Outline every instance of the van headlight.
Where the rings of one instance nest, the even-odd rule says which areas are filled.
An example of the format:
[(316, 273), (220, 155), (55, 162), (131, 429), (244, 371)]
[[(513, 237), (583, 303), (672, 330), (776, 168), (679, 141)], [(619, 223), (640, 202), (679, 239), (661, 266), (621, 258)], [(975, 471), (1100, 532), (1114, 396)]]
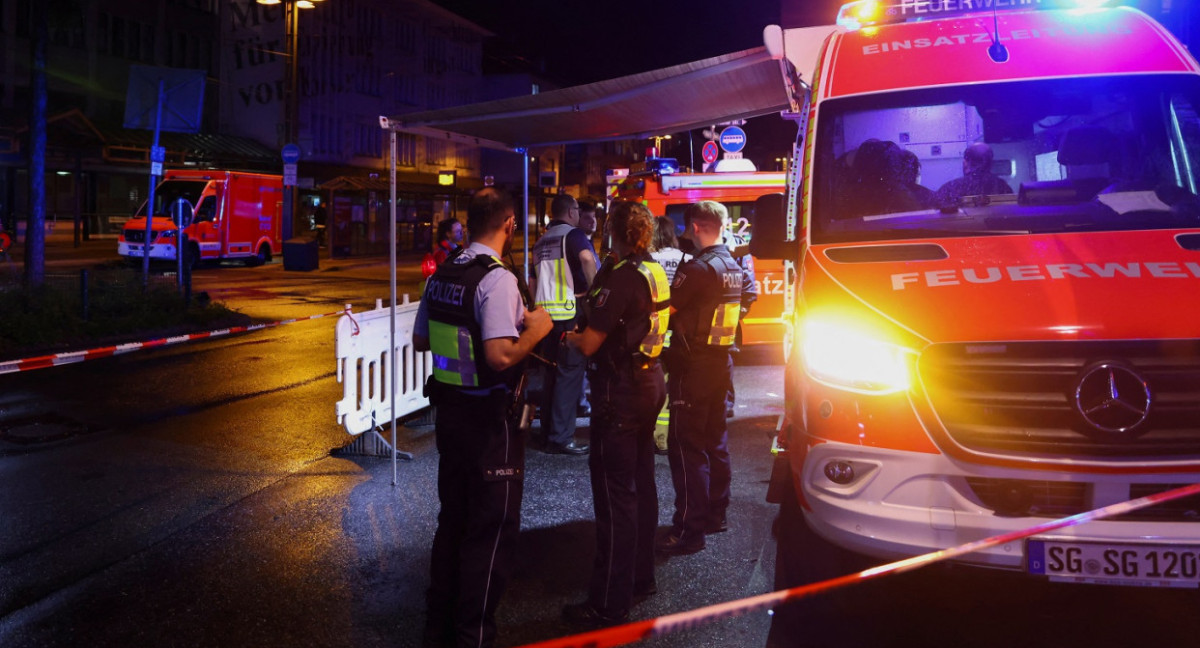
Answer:
[(804, 322), (802, 343), (804, 368), (814, 379), (836, 388), (867, 394), (884, 394), (907, 391), (911, 384), (911, 374), (915, 352), (838, 322), (819, 319), (809, 319)]

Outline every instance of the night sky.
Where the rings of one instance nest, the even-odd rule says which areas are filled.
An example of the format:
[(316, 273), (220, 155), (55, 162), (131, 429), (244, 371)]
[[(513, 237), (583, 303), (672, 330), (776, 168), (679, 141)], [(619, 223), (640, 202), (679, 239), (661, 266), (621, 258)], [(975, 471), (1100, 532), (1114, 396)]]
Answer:
[[(489, 0), (432, 0), (438, 4), (495, 33), (502, 41), (531, 59), (544, 61), (546, 76), (564, 85), (586, 83), (678, 64), (762, 45), (762, 27), (780, 22), (782, 0), (750, 0), (740, 3), (721, 0), (617, 0), (582, 2), (567, 0), (520, 0), (512, 3)], [(837, 1), (785, 0), (829, 9), (820, 13), (836, 14)]]

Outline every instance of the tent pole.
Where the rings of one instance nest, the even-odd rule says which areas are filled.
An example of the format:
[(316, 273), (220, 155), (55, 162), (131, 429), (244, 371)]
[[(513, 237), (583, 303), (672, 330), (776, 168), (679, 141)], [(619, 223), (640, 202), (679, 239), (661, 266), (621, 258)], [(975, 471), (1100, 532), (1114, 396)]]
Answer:
[(392, 468), (393, 468), (392, 487), (398, 485), (397, 448), (396, 384), (398, 375), (398, 363), (396, 355), (397, 266), (396, 207), (396, 158), (397, 136), (395, 130), (390, 130), (390, 159), (389, 163), (390, 179), (389, 235), (390, 239), (390, 295), (391, 299), (390, 318), (390, 340), (389, 353), (390, 375), (388, 381), (391, 424)]
[(527, 281), (529, 276), (529, 221), (528, 217), (529, 209), (529, 157), (527, 148), (521, 148), (524, 162), (523, 167), (523, 215), (523, 276)]

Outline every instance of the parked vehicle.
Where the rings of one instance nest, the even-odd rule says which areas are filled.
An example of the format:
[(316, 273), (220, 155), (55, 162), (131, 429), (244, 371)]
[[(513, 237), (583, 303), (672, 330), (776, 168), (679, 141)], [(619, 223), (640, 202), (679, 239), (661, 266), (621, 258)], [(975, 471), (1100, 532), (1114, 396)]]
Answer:
[[(782, 528), (802, 514), (808, 531), (846, 558), (897, 559), (967, 543), (1200, 480), (1200, 67), (1183, 46), (1154, 20), (1134, 8), (1041, 9), (1052, 2), (966, 3), (907, 1), (851, 3), (842, 8), (838, 29), (826, 39), (812, 85), (802, 171), (791, 220), (781, 198), (771, 198), (772, 225), (756, 222), (755, 255), (783, 257), (795, 263), (796, 342), (786, 370), (786, 417), (778, 439), (779, 461), (771, 495), (784, 500)], [(1058, 581), (1143, 586), (1200, 586), (1200, 503), (1195, 497), (982, 550), (962, 560)], [(779, 569), (785, 581), (812, 580), (812, 563), (790, 537), (780, 539)], [(993, 154), (977, 181), (959, 182), (969, 161), (986, 148)], [(913, 158), (919, 160), (919, 178), (907, 176)]]
[[(156, 188), (148, 254), (154, 260), (176, 260), (177, 230), (174, 211), (182, 205), (186, 243), (183, 250), (185, 264), (192, 268), (199, 261), (243, 260), (251, 266), (268, 262), (281, 253), (282, 193), (282, 176), (232, 171), (194, 170), (168, 170)], [(134, 261), (141, 261), (144, 253), (147, 206), (144, 202), (133, 219), (127, 221), (118, 240), (118, 254)]]
[[(712, 200), (723, 203), (730, 212), (731, 232), (741, 244), (749, 242), (755, 234), (753, 205), (756, 199), (764, 195), (782, 192), (786, 184), (786, 174), (781, 172), (673, 173), (648, 172), (631, 174), (621, 182), (616, 192), (619, 198), (644, 202), (655, 216), (670, 216), (682, 233), (683, 213), (688, 206), (702, 200)], [(786, 293), (782, 262), (776, 259), (754, 259), (754, 264), (758, 296), (746, 318), (742, 321), (740, 345), (781, 344), (791, 333), (784, 315)]]

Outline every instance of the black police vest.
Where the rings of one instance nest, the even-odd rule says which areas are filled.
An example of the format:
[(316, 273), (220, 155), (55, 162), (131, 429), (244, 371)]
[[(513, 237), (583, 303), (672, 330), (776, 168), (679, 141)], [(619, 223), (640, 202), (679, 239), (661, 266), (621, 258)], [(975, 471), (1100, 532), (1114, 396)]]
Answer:
[(739, 316), (742, 291), (742, 269), (722, 244), (705, 249), (695, 260), (716, 277), (719, 288), (699, 297), (693, 306), (695, 310), (690, 313), (676, 313), (681, 325), (678, 332), (684, 336), (687, 350), (694, 352), (708, 349), (726, 351), (733, 343)]
[(498, 373), (487, 364), (481, 326), (475, 317), (475, 297), (477, 289), (484, 276), (494, 270), (503, 270), (504, 266), (495, 258), (481, 253), (466, 263), (443, 262), (428, 281), (423, 297), (427, 302), (427, 310), (430, 323), (430, 341), (434, 358), (434, 378), (443, 384), (465, 388), (488, 388), (500, 385), (511, 387), (515, 385), (523, 368), (523, 363)]

